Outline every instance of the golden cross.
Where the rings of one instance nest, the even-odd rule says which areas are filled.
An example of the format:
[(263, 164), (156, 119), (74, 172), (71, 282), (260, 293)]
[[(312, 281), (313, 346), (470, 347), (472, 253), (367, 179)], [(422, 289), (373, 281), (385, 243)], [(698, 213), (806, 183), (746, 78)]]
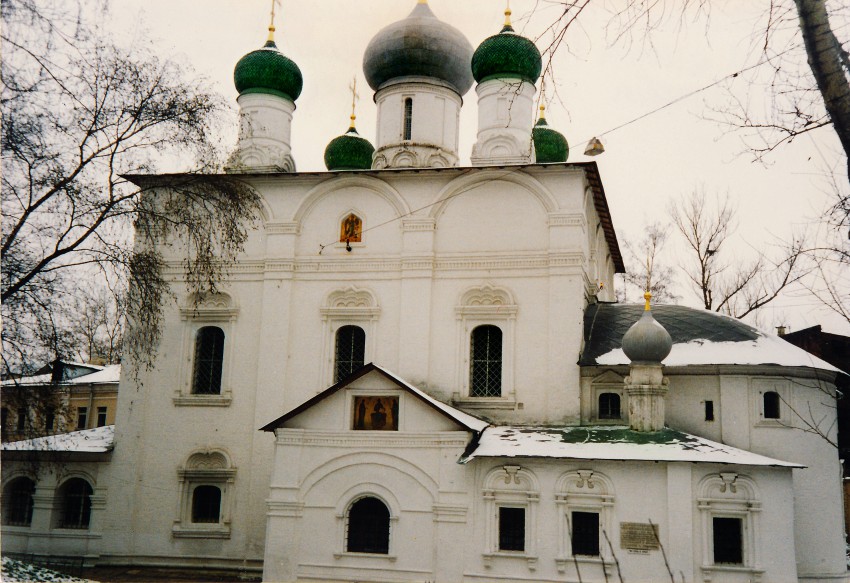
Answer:
[(355, 111), (356, 106), (356, 102), (359, 98), (359, 94), (357, 92), (357, 78), (355, 74), (353, 77), (352, 83), (349, 87), (352, 93), (352, 105), (351, 118), (351, 127), (354, 127), (354, 122), (356, 118)]

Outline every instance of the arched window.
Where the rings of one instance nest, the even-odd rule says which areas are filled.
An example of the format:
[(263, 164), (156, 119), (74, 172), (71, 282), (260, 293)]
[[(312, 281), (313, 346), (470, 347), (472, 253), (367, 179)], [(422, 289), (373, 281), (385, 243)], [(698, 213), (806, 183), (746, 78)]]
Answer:
[(35, 491), (35, 483), (30, 478), (24, 477), (20, 477), (14, 479), (6, 485), (3, 491), (3, 524), (15, 526), (28, 526), (32, 523), (33, 505), (33, 495)]
[(403, 136), (404, 140), (412, 140), (412, 98), (406, 98), (404, 102)]
[(598, 399), (598, 419), (621, 419), (621, 405), (620, 396), (615, 393), (609, 393), (600, 393)]
[(93, 493), (92, 487), (86, 480), (79, 478), (72, 478), (63, 484), (59, 490), (60, 512), (59, 528), (88, 529), (91, 515), (91, 497)]
[(195, 488), (193, 492), (192, 505), (192, 523), (217, 523), (220, 521), (221, 499), (221, 490), (219, 487), (210, 485), (200, 485)]
[(335, 370), (334, 381), (338, 382), (342, 381), (364, 365), (365, 349), (365, 333), (363, 329), (357, 326), (347, 325), (339, 328), (336, 334), (335, 357)]
[(763, 394), (763, 415), (765, 419), (780, 419), (780, 395), (775, 391), (768, 391)]
[(474, 328), (471, 335), (470, 358), (470, 395), (474, 397), (501, 397), (502, 349), (502, 332), (499, 327), (491, 325), (483, 325)]
[(195, 342), (195, 352), (192, 394), (201, 394), (218, 395), (221, 391), (221, 383), (225, 336), (222, 329), (214, 326), (201, 327), (197, 332)]
[(346, 550), (350, 552), (389, 554), (390, 521), (390, 512), (386, 505), (378, 499), (373, 497), (364, 497), (353, 503), (349, 509), (347, 527)]

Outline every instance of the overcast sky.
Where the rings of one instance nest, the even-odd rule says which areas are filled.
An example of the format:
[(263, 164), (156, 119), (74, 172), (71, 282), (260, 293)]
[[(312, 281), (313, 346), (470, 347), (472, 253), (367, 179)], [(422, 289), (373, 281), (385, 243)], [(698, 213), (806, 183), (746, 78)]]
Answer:
[[(607, 152), (597, 158), (620, 244), (640, 236), (647, 221), (667, 221), (667, 205), (701, 187), (711, 194), (729, 192), (738, 207), (737, 257), (748, 257), (797, 230), (817, 224), (832, 195), (823, 173), (842, 164), (837, 140), (829, 127), (806, 134), (768, 157), (767, 165), (753, 162), (740, 135), (711, 120), (729, 101), (727, 86), (749, 101), (753, 113), (770, 106), (769, 93), (748, 85), (744, 75), (720, 84), (619, 129), (612, 130), (663, 105), (759, 61), (766, 15), (762, 13), (764, 2), (753, 0), (713, 1), (709, 22), (695, 14), (668, 13), (648, 45), (638, 33), (633, 43), (613, 43), (609, 7), (622, 4), (621, 0), (595, 2), (582, 16), (583, 27), (572, 27), (554, 62), (556, 92), (547, 90), (549, 124), (565, 134), (571, 145), (570, 161), (582, 161), (585, 140), (601, 134)], [(324, 171), (322, 156), (327, 142), (347, 129), (351, 96), (347, 88), (356, 73), (361, 97), (356, 112), (359, 133), (374, 142), (376, 109), (362, 72), (362, 55), (370, 39), (383, 27), (408, 15), (416, 0), (283, 0), (276, 19), (278, 47), (299, 65), (304, 77), (304, 90), (297, 102), (292, 135), (293, 153), (299, 171)], [(271, 0), (111, 0), (112, 28), (120, 38), (153, 37), (158, 53), (185, 62), (207, 77), (235, 105), (232, 71), (240, 56), (263, 45), (267, 34)], [(435, 16), (461, 30), (474, 47), (502, 26), (504, 5), (502, 0), (429, 0)], [(820, 309), (815, 299), (797, 294), (787, 295), (764, 310), (759, 323), (767, 329), (784, 322), (795, 330), (821, 323), (829, 331), (850, 334), (850, 325)], [(559, 3), (542, 0), (512, 0), (515, 29), (536, 39), (560, 12)], [(463, 98), (460, 145), (461, 164), (467, 165), (477, 129), (476, 98), (474, 88)], [(680, 303), (696, 306), (694, 294), (682, 287)], [(681, 258), (671, 242), (666, 259), (673, 265)], [(549, 43), (545, 34), (537, 43), (541, 49)], [(769, 64), (755, 70), (769, 75)], [(224, 139), (235, 142), (234, 129)]]

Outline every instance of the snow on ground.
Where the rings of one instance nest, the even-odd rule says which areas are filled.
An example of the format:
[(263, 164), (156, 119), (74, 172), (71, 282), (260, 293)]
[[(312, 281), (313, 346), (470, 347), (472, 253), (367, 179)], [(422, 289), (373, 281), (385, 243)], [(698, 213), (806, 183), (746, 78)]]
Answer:
[(112, 449), (114, 440), (114, 424), (102, 427), (25, 440), (2, 444), (2, 449), (9, 451), (49, 451), (98, 453), (107, 452)]
[(70, 576), (45, 568), (5, 557), (3, 557), (0, 572), (0, 579), (5, 583), (54, 582), (83, 583), (97, 583), (92, 581)]

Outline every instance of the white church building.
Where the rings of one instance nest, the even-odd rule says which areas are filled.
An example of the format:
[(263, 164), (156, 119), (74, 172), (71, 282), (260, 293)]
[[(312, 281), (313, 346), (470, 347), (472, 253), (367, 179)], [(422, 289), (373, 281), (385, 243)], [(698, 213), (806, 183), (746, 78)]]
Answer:
[[(226, 178), (238, 178), (262, 195), (263, 216), (218, 294), (200, 298), (186, 296), (180, 248), (163, 247), (177, 302), (167, 306), (155, 369), (122, 377), (114, 438), (100, 430), (97, 447), (76, 453), (48, 479), (30, 474), (27, 465), (3, 458), (4, 515), (18, 518), (2, 528), (4, 552), (85, 557), (89, 563), (237, 568), (262, 572), (265, 581), (475, 582), (508, 581), (847, 582), (840, 465), (835, 447), (809, 429), (813, 422), (835, 440), (835, 368), (776, 337), (716, 313), (676, 306), (616, 304), (613, 279), (624, 267), (598, 168), (594, 162), (569, 163), (565, 137), (534, 116), (542, 60), (536, 46), (507, 25), (474, 49), (467, 39), (420, 0), (408, 17), (377, 32), (364, 53), (364, 72), (378, 109), (375, 146), (351, 129), (328, 144), (325, 172), (297, 172), (289, 134), (303, 80), (297, 65), (278, 51), (273, 39), (241, 59), (234, 72), (242, 125)], [(459, 112), (474, 84), (480, 124), (469, 167), (460, 167)], [(132, 176), (139, 186), (156, 186), (157, 176)]]

